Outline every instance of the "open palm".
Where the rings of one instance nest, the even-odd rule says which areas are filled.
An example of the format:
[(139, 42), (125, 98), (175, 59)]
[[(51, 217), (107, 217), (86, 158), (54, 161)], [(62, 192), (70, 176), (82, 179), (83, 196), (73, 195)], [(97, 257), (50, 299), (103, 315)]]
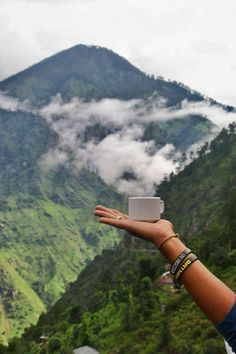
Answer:
[(146, 240), (150, 241), (159, 246), (163, 240), (168, 238), (174, 235), (173, 227), (171, 223), (167, 220), (161, 219), (153, 223), (140, 221), (132, 220), (125, 214), (115, 209), (108, 208), (101, 205), (97, 205), (95, 209), (95, 215), (100, 217), (99, 222), (116, 227), (116, 228), (123, 229), (127, 231), (133, 235)]

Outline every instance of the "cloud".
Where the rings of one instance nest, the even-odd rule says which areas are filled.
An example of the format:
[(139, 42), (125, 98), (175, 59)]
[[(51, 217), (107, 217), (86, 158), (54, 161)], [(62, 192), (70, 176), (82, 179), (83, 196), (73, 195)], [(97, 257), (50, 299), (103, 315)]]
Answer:
[[(51, 163), (53, 168), (66, 162), (66, 151), (70, 151), (74, 157), (73, 166), (78, 168), (84, 166), (97, 173), (109, 184), (113, 185), (122, 192), (132, 195), (140, 194), (151, 195), (155, 184), (160, 182), (165, 175), (173, 171), (176, 166), (173, 161), (179, 158), (180, 154), (171, 143), (157, 150), (154, 141), (142, 141), (146, 123), (167, 121), (173, 119), (183, 119), (191, 115), (200, 115), (206, 117), (218, 126), (207, 139), (212, 139), (222, 126), (226, 126), (236, 118), (236, 112), (227, 113), (221, 106), (213, 105), (208, 101), (194, 103), (194, 102), (183, 101), (179, 107), (166, 107), (166, 101), (154, 95), (147, 100), (137, 99), (126, 101), (115, 99), (104, 99), (100, 101), (86, 102), (75, 97), (69, 102), (64, 102), (59, 94), (47, 106), (41, 109), (40, 113), (58, 134), (60, 138), (59, 150), (49, 152), (46, 156), (46, 162), (42, 163), (49, 168)], [(84, 137), (86, 130), (91, 127), (95, 127), (90, 136)], [(196, 150), (205, 142), (203, 141), (190, 147), (191, 150)]]
[(66, 152), (60, 150), (60, 148), (54, 148), (56, 149), (51, 149), (45, 154), (43, 158), (40, 162), (40, 166), (46, 171), (56, 168), (61, 165), (68, 165), (68, 156), (66, 153)]
[(60, 125), (79, 125), (79, 129), (81, 130), (88, 126), (98, 123), (104, 125), (111, 125), (115, 127), (120, 127), (124, 124), (129, 124), (137, 119), (137, 115), (141, 115), (142, 111), (138, 106), (143, 101), (136, 99), (127, 101), (123, 101), (116, 99), (104, 99), (100, 101), (92, 101), (88, 103), (78, 98), (74, 98), (68, 103), (63, 102), (60, 94), (59, 94), (53, 98), (50, 104), (41, 110), (41, 114), (52, 122), (54, 117), (62, 116), (66, 120), (63, 122), (56, 122), (55, 126)]
[[(176, 153), (173, 145), (168, 145), (157, 151), (154, 141), (142, 141), (142, 137), (144, 133), (144, 125), (152, 118), (154, 110), (163, 108), (164, 103), (161, 99), (147, 105), (143, 100), (138, 100), (122, 101), (114, 99), (105, 99), (98, 102), (94, 101), (89, 103), (77, 98), (72, 99), (70, 102), (64, 103), (60, 95), (56, 95), (48, 106), (44, 107), (40, 112), (58, 134), (60, 138), (60, 151), (49, 151), (41, 162), (41, 166), (48, 168), (52, 162), (51, 168), (55, 168), (58, 165), (65, 162), (65, 155), (62, 155), (62, 151), (72, 151), (74, 158), (73, 165), (78, 167), (84, 166), (97, 173), (109, 184), (128, 194), (153, 194), (154, 184), (160, 182), (165, 173), (170, 173), (175, 166), (170, 156)], [(92, 135), (88, 141), (84, 141), (82, 133), (89, 127), (95, 126), (97, 123), (104, 129), (109, 128), (110, 130), (105, 137), (101, 137)], [(127, 173), (129, 177), (127, 180)]]
[[(90, 142), (85, 149), (78, 151), (79, 156), (82, 160), (84, 165), (95, 171), (109, 184), (113, 185), (119, 190), (129, 195), (153, 195), (155, 183), (159, 183), (165, 174), (169, 174), (174, 168), (174, 164), (170, 156), (176, 153), (174, 146), (170, 144), (166, 145), (161, 149), (153, 153), (151, 152), (156, 150), (154, 141), (143, 141), (137, 140), (137, 134), (141, 133), (140, 127), (132, 127), (129, 129), (125, 129), (115, 134), (110, 135), (97, 144)], [(132, 178), (123, 178), (126, 173), (131, 174)]]
[(0, 108), (11, 111), (15, 111), (20, 110), (26, 111), (30, 110), (30, 106), (28, 101), (26, 100), (22, 102), (19, 100), (5, 94), (4, 92), (0, 91)]
[[(71, 127), (79, 128), (80, 131), (86, 127), (98, 123), (104, 126), (111, 126), (118, 129), (124, 125), (137, 124), (145, 124), (151, 122), (155, 122), (166, 121), (176, 119), (181, 119), (190, 115), (200, 115), (205, 117), (220, 128), (228, 126), (229, 123), (236, 120), (236, 111), (228, 112), (220, 105), (214, 105), (208, 100), (197, 102), (193, 102), (185, 100), (182, 101), (180, 107), (167, 107), (165, 98), (158, 97), (155, 93), (148, 100), (136, 99), (125, 101), (117, 99), (104, 99), (97, 101), (86, 102), (78, 98), (74, 98), (69, 102), (65, 103), (59, 94), (52, 99), (51, 103), (43, 108), (40, 113), (50, 121), (56, 129), (60, 129), (66, 126)], [(63, 121), (57, 119), (62, 115)]]
[(197, 103), (184, 100), (181, 105), (181, 109), (175, 113), (180, 116), (181, 114), (185, 115), (192, 114), (201, 115), (205, 117), (209, 120), (219, 128), (227, 127), (231, 122), (236, 121), (236, 111), (228, 112), (221, 106), (217, 105), (213, 105), (208, 101), (197, 102)]
[[(182, 155), (170, 143), (158, 150), (154, 141), (143, 141), (143, 135), (147, 124), (151, 122), (161, 122), (176, 119), (184, 119), (189, 116), (194, 115), (204, 116), (215, 124), (214, 130), (200, 142), (190, 146), (187, 152), (196, 151), (207, 141), (211, 140), (223, 127), (227, 127), (229, 123), (236, 120), (236, 112), (226, 112), (220, 105), (212, 105), (210, 101), (194, 102), (183, 101), (179, 107), (167, 107), (167, 102), (154, 93), (148, 100), (136, 99), (125, 101), (115, 99), (105, 99), (98, 101), (85, 102), (77, 97), (65, 103), (59, 94), (54, 97), (48, 105), (44, 107), (37, 113), (46, 119), (54, 131), (58, 132), (59, 144), (55, 149), (50, 149), (40, 162), (40, 166), (45, 170), (54, 169), (61, 165), (70, 166), (77, 170), (84, 166), (97, 173), (109, 184), (113, 185), (122, 192), (132, 195), (138, 194), (152, 195), (154, 185), (160, 183), (163, 178), (175, 169), (177, 163), (173, 163)], [(30, 107), (27, 101), (21, 102), (17, 99), (7, 96), (4, 92), (0, 92), (0, 108), (15, 111), (19, 109), (29, 111)]]

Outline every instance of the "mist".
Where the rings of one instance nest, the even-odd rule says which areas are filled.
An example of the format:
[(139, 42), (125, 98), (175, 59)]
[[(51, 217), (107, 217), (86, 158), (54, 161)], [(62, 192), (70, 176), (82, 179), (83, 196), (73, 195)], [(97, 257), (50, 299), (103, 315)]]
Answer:
[[(74, 98), (69, 102), (64, 102), (59, 94), (52, 99), (51, 103), (40, 110), (40, 114), (45, 118), (60, 137), (59, 150), (51, 151), (42, 159), (41, 164), (44, 168), (53, 168), (67, 162), (65, 151), (72, 151), (74, 158), (73, 164), (78, 169), (84, 166), (101, 176), (105, 182), (114, 186), (120, 191), (132, 195), (153, 195), (155, 184), (160, 183), (162, 179), (176, 169), (176, 161), (181, 155), (172, 144), (168, 144), (157, 151), (154, 141), (142, 141), (146, 123), (167, 121), (173, 119), (184, 119), (190, 115), (200, 115), (209, 119), (216, 126), (211, 134), (202, 141), (190, 147), (189, 150), (196, 150), (207, 140), (211, 140), (221, 128), (226, 126), (236, 118), (236, 112), (227, 113), (221, 106), (213, 106), (207, 101), (195, 103), (184, 100), (179, 107), (168, 107), (166, 102), (162, 97), (157, 98), (155, 94), (147, 100), (137, 99), (123, 101), (116, 99), (105, 99), (97, 101), (86, 102), (78, 98)], [(83, 140), (83, 133), (87, 128), (97, 125), (108, 131), (105, 137), (98, 137), (96, 130), (90, 140)]]
[(1, 91), (0, 92), (0, 108), (3, 109), (10, 111), (15, 111), (19, 110), (28, 111), (30, 110), (30, 106), (29, 101), (26, 100), (24, 101), (23, 102), (18, 99), (15, 98), (7, 95), (5, 92)]
[(78, 98), (74, 98), (69, 102), (64, 102), (59, 94), (52, 99), (49, 105), (43, 108), (40, 113), (49, 120), (55, 117), (62, 116), (72, 121), (80, 123), (82, 129), (87, 126), (97, 123), (117, 127), (122, 127), (123, 125), (138, 124), (166, 121), (179, 118), (181, 119), (190, 115), (200, 115), (205, 117), (220, 128), (226, 127), (230, 123), (236, 120), (236, 111), (229, 112), (225, 111), (223, 107), (219, 105), (213, 105), (207, 100), (199, 102), (190, 102), (186, 100), (182, 101), (179, 107), (168, 107), (165, 99), (161, 97), (151, 96), (148, 100), (136, 99), (125, 101), (114, 99), (104, 99), (97, 101), (86, 102)]
[[(181, 155), (172, 144), (168, 144), (157, 150), (154, 140), (144, 141), (143, 138), (146, 124), (153, 122), (162, 122), (174, 119), (184, 119), (191, 115), (200, 115), (208, 119), (215, 125), (210, 134), (188, 148), (187, 155), (191, 151), (196, 151), (207, 141), (212, 140), (223, 127), (227, 127), (229, 123), (236, 120), (236, 111), (227, 112), (219, 105), (212, 105), (209, 101), (197, 102), (189, 102), (185, 100), (177, 107), (168, 107), (166, 100), (156, 94), (146, 100), (136, 99), (125, 101), (114, 99), (105, 99), (87, 102), (77, 97), (65, 103), (59, 94), (52, 98), (51, 102), (39, 111), (31, 110), (32, 112), (42, 116), (59, 136), (59, 145), (55, 148), (48, 151), (42, 158), (40, 162), (41, 167), (46, 170), (54, 169), (62, 165), (78, 170), (83, 166), (100, 175), (106, 183), (112, 185), (122, 192), (132, 195), (152, 195), (156, 184), (160, 183), (163, 178), (175, 170), (177, 166), (177, 162)], [(21, 102), (17, 99), (7, 96), (4, 92), (0, 92), (0, 108), (12, 111), (22, 110), (29, 111), (30, 106), (28, 101)], [(96, 127), (100, 127), (100, 132), (95, 128), (90, 137), (85, 139), (87, 129)], [(70, 151), (70, 158), (67, 156)], [(101, 131), (106, 132), (101, 135)]]

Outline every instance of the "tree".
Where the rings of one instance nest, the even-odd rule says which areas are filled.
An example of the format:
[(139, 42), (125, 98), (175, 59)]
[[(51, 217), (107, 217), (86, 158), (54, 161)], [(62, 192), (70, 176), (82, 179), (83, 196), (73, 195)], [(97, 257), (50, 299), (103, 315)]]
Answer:
[(140, 312), (145, 319), (149, 317), (150, 317), (151, 314), (154, 307), (155, 300), (153, 295), (152, 286), (152, 282), (150, 277), (144, 277), (141, 281), (141, 286), (139, 298), (140, 302), (139, 307)]
[(61, 343), (60, 339), (55, 337), (56, 338), (51, 338), (48, 343), (48, 347), (49, 353), (52, 353), (60, 349), (61, 347)]
[(195, 159), (195, 155), (193, 151), (190, 151), (190, 159), (193, 161)]
[(236, 130), (236, 122), (233, 122), (229, 124), (229, 132), (231, 135), (235, 134)]
[(152, 260), (151, 258), (147, 257), (143, 257), (139, 260), (140, 272), (141, 278), (145, 277), (146, 276), (150, 277), (153, 280), (155, 276), (156, 272), (156, 266)]
[(182, 165), (184, 166), (187, 160), (187, 157), (185, 152), (184, 151), (181, 155), (181, 160), (180, 160)]
[(135, 299), (132, 293), (132, 288), (130, 288), (129, 291), (128, 300), (123, 310), (123, 321), (124, 329), (129, 331), (133, 329), (134, 329), (137, 324), (138, 316), (139, 316), (138, 313), (137, 308), (135, 303)]
[(69, 322), (72, 323), (78, 323), (81, 316), (81, 307), (80, 305), (76, 305), (72, 307), (69, 314)]

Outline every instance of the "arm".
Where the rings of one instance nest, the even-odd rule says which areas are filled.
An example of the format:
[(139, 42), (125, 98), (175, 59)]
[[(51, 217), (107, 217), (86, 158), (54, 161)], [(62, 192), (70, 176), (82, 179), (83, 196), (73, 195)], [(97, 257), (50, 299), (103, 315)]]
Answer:
[[(226, 316), (232, 308), (235, 302), (235, 295), (233, 291), (228, 288), (225, 284), (216, 277), (198, 260), (197, 260), (184, 272), (181, 278), (185, 287), (200, 308), (214, 324), (218, 324), (224, 320)], [(168, 221), (162, 219), (154, 223), (150, 223), (131, 220), (125, 215), (113, 209), (106, 208), (102, 206), (97, 206), (94, 214), (100, 217), (100, 222), (106, 224), (125, 230), (136, 236), (152, 242), (156, 245), (160, 245), (160, 240), (166, 240), (160, 248), (161, 253), (165, 256), (170, 263), (173, 263), (178, 256), (186, 247), (178, 238), (172, 237), (174, 233), (172, 224)]]
[[(216, 277), (197, 259), (183, 274), (182, 277), (182, 281), (185, 287), (200, 308), (215, 325), (222, 322), (232, 307), (235, 301), (235, 294), (221, 281)], [(180, 253), (186, 248), (180, 240), (175, 238), (170, 238), (163, 246), (160, 250), (164, 256), (168, 259), (170, 263), (173, 263)]]

